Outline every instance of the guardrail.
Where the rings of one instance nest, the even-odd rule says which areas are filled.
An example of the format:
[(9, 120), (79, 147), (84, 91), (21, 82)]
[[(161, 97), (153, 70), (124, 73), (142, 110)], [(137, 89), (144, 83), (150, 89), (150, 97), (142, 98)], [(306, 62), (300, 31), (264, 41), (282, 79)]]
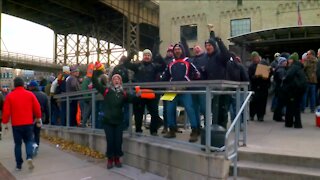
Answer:
[[(185, 144), (198, 147), (204, 149), (208, 154), (212, 151), (224, 152), (225, 158), (231, 160), (233, 164), (233, 172), (234, 177), (237, 177), (237, 160), (239, 143), (242, 142), (245, 147), (247, 139), (248, 102), (253, 92), (248, 91), (249, 82), (239, 82), (220, 80), (216, 80), (214, 81), (203, 81), (181, 82), (161, 82), (139, 83), (128, 83), (123, 85), (125, 89), (128, 89), (129, 93), (133, 91), (135, 86), (140, 86), (140, 88), (150, 88), (154, 89), (154, 92), (158, 94), (169, 92), (180, 94), (205, 94), (206, 98), (205, 133), (206, 140), (204, 145), (186, 142), (175, 139), (164, 139), (167, 141), (172, 141), (176, 143)], [(226, 144), (222, 147), (213, 147), (211, 144), (211, 131), (212, 119), (211, 104), (212, 96), (220, 94), (236, 94), (236, 107), (237, 115), (227, 130), (224, 140)], [(91, 99), (92, 117), (92, 131), (95, 131), (95, 124), (96, 114), (94, 113), (96, 109), (97, 92), (94, 88), (93, 90), (81, 91), (56, 95), (53, 97), (61, 101), (66, 101), (66, 128), (72, 128), (68, 125), (70, 121), (69, 117), (70, 109), (69, 105), (71, 100)], [(131, 136), (135, 135), (132, 128), (132, 105), (130, 104), (129, 112), (130, 114), (129, 127), (128, 131)], [(243, 130), (241, 133), (240, 129), (241, 117), (243, 115)], [(200, 90), (188, 90), (192, 88), (202, 89)], [(241, 100), (240, 95), (244, 95), (244, 100)], [(234, 132), (234, 138), (230, 135)], [(230, 147), (229, 146), (233, 147), (233, 151)]]
[(1, 51), (1, 59), (2, 61), (6, 61), (12, 63), (21, 63), (33, 65), (37, 64), (45, 67), (52, 67), (53, 65), (59, 67), (61, 66), (56, 64), (55, 64), (53, 59), (49, 58), (42, 57), (38, 56), (31, 55), (19, 53), (5, 51)]

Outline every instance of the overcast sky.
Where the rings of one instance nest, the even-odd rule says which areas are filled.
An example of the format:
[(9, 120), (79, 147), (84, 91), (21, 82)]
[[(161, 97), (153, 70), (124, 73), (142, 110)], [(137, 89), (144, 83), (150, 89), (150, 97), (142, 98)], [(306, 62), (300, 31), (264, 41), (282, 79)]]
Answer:
[(52, 30), (43, 26), (18, 18), (8, 15), (2, 13), (1, 36), (2, 39), (1, 44), (1, 51), (7, 51), (21, 53), (25, 54), (38, 56), (52, 58), (53, 56), (53, 50), (54, 34)]

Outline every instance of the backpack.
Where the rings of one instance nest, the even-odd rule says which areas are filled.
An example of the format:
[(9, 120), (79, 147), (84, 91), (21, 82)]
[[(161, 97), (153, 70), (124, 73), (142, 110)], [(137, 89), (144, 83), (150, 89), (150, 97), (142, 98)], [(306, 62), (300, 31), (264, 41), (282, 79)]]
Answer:
[(307, 79), (305, 74), (303, 70), (304, 69), (299, 69), (296, 74), (294, 80), (295, 84), (295, 88), (296, 87), (298, 92), (303, 93), (304, 93), (307, 87)]

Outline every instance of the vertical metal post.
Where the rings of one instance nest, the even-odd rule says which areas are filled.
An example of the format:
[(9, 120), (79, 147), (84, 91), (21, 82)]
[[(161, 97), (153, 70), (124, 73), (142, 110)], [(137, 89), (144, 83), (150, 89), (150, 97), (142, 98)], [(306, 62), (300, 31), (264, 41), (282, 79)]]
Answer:
[(92, 121), (91, 126), (92, 124), (92, 129), (95, 129), (95, 125), (96, 119), (98, 117), (95, 117), (96, 113), (96, 97), (95, 92), (92, 92), (91, 97), (92, 105), (92, 109), (91, 113)]
[[(237, 119), (235, 128), (236, 136), (236, 142), (235, 142), (237, 145), (238, 147), (240, 132), (240, 126), (241, 120), (241, 116)], [(236, 114), (238, 114), (240, 109), (240, 87), (237, 87), (236, 92)]]
[(97, 60), (101, 61), (100, 60), (100, 55), (101, 51), (100, 46), (100, 40), (101, 39), (97, 38)]
[(211, 126), (212, 122), (211, 113), (211, 104), (212, 98), (211, 93), (211, 89), (208, 85), (206, 88), (206, 114), (205, 121), (206, 119), (205, 127), (206, 131), (205, 132), (206, 144), (205, 142), (206, 148), (206, 152), (208, 153), (210, 152), (211, 140)]
[(79, 47), (80, 41), (78, 33), (76, 36), (76, 53), (75, 51), (76, 59), (76, 64), (79, 64), (79, 58), (80, 52), (79, 51)]
[[(243, 146), (246, 146), (247, 142), (247, 126), (248, 116), (249, 108), (248, 104), (250, 103), (247, 103), (244, 110), (243, 115), (243, 121), (244, 119), (243, 126), (244, 126), (243, 133)], [(247, 85), (243, 87), (244, 91), (243, 96), (245, 100), (249, 94), (248, 91), (248, 87)]]
[(108, 47), (107, 52), (107, 63), (110, 68), (110, 59), (111, 51), (110, 47), (110, 43), (108, 40), (107, 45), (107, 49)]
[(86, 39), (87, 37), (86, 42), (86, 47), (87, 45), (86, 50), (86, 54), (85, 52), (87, 60), (87, 64), (89, 64), (90, 51), (89, 53), (90, 50), (89, 45), (90, 45), (89, 38), (90, 38), (87, 34)]
[(67, 43), (68, 39), (67, 41), (67, 35), (65, 35), (64, 38), (64, 65), (67, 65), (67, 57), (68, 59), (67, 52)]
[(66, 127), (69, 127), (70, 125), (70, 100), (68, 95), (66, 98)]
[(57, 41), (58, 37), (58, 36), (56, 32), (54, 32), (54, 53), (53, 58), (54, 56), (54, 63), (57, 64), (57, 59), (58, 57), (57, 52), (58, 44), (57, 46), (58, 42), (58, 39)]

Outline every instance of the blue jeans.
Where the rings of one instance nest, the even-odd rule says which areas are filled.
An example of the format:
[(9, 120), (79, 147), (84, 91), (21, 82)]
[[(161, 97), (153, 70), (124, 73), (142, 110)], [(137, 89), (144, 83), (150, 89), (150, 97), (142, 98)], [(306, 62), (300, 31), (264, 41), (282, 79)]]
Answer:
[(187, 113), (191, 126), (192, 129), (199, 128), (200, 128), (196, 118), (194, 109), (193, 108), (193, 103), (191, 94), (180, 94), (176, 96), (173, 101), (168, 101), (167, 106), (167, 116), (168, 124), (169, 128), (174, 128), (177, 126), (176, 121), (176, 109), (178, 101), (181, 101)]
[(307, 106), (307, 99), (309, 94), (310, 99), (309, 104), (310, 102), (310, 108), (313, 112), (315, 110), (316, 96), (317, 89), (317, 85), (315, 84), (313, 84), (309, 83), (305, 92), (303, 96), (303, 98), (301, 110), (305, 110), (305, 109)]
[[(231, 98), (230, 103), (230, 107), (229, 111), (230, 110), (231, 121), (232, 123), (235, 118), (238, 112), (236, 110), (236, 95), (232, 95)], [(240, 94), (240, 105), (239, 107), (240, 109), (244, 101), (244, 94)], [(243, 112), (240, 117), (241, 121), (242, 123), (243, 121)]]
[(193, 106), (195, 113), (196, 117), (196, 121), (199, 123), (198, 127), (200, 127), (200, 121), (201, 123), (200, 117), (201, 115), (205, 116), (206, 112), (206, 95), (204, 94), (193, 94), (192, 97), (193, 102)]
[(16, 162), (17, 167), (21, 167), (22, 163), (23, 163), (21, 147), (22, 145), (22, 139), (25, 144), (26, 150), (26, 159), (32, 159), (33, 145), (33, 125), (25, 125), (21, 126), (14, 126), (12, 127), (13, 135), (15, 146), (14, 150)]

